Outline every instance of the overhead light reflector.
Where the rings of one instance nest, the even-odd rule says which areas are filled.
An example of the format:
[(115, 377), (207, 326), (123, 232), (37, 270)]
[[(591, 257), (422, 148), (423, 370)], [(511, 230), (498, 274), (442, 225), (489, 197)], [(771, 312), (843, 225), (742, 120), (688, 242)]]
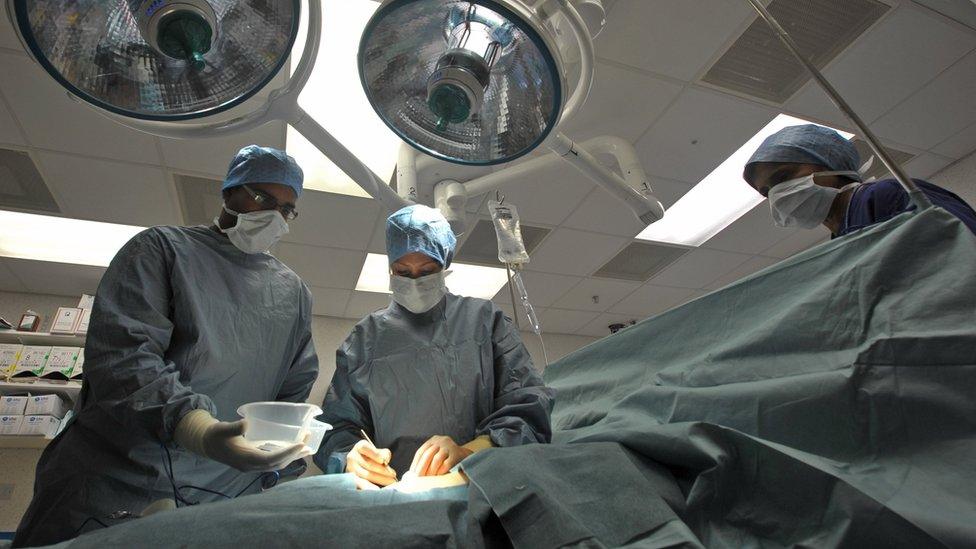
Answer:
[[(506, 269), (457, 263), (452, 263), (449, 269), (450, 273), (446, 279), (446, 284), (449, 291), (456, 295), (486, 299), (491, 300), (507, 282), (507, 274)], [(383, 254), (369, 254), (367, 256), (355, 290), (389, 294), (390, 271), (387, 256)]]

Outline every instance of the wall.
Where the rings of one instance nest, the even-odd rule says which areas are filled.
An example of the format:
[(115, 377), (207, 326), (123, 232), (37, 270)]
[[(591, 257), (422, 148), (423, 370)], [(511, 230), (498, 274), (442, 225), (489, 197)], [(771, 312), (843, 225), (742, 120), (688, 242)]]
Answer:
[[(0, 454), (0, 484), (14, 483), (14, 491), (10, 500), (0, 500), (0, 532), (14, 530), (29, 502), (33, 491), (34, 467), (42, 450), (22, 449), (1, 449)], [(356, 322), (352, 320), (315, 316), (312, 324), (313, 338), (320, 360), (320, 374), (307, 401), (321, 405), (335, 369), (334, 359), (335, 351), (349, 334)], [(0, 315), (15, 324), (28, 307), (42, 315), (42, 331), (48, 330), (53, 316), (58, 307), (72, 307), (77, 305), (78, 297), (0, 292)], [(587, 337), (552, 334), (545, 334), (546, 352), (551, 363), (597, 339)], [(545, 362), (538, 338), (532, 333), (522, 333), (523, 339), (538, 370), (543, 370)], [(313, 474), (320, 472), (313, 465), (308, 473)]]
[(931, 178), (931, 182), (951, 190), (972, 206), (976, 208), (976, 152), (960, 160), (946, 168)]

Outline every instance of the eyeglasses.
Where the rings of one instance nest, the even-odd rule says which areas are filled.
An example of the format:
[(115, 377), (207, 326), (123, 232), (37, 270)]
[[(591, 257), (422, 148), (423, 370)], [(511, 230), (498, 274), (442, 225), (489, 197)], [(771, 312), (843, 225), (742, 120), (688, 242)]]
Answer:
[(281, 206), (275, 197), (268, 193), (258, 190), (252, 188), (248, 185), (244, 184), (242, 186), (249, 194), (253, 200), (261, 206), (263, 210), (277, 210), (283, 216), (286, 221), (292, 221), (298, 217), (298, 212), (294, 206), (286, 204)]

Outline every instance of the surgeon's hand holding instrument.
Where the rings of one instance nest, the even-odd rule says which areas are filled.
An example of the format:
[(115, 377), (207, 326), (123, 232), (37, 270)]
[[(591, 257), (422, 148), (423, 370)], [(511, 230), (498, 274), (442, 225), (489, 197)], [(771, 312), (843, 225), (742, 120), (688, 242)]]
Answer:
[(358, 442), (349, 452), (346, 457), (346, 472), (350, 473), (377, 486), (387, 486), (397, 481), (396, 472), (388, 464), (392, 458), (392, 454), (389, 449), (378, 449), (367, 437)]

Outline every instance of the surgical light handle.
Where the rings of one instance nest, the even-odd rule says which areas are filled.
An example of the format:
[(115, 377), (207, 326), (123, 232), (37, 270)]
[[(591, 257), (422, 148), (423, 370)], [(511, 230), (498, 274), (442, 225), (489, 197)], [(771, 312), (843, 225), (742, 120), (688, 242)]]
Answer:
[(868, 143), (874, 153), (890, 171), (908, 194), (919, 210), (930, 208), (932, 204), (928, 197), (924, 194), (902, 168), (890, 155), (867, 125), (825, 77), (818, 68), (801, 53), (795, 41), (767, 9), (761, 0), (747, 0), (769, 26), (782, 42), (809, 72), (834, 103), (858, 129)]

